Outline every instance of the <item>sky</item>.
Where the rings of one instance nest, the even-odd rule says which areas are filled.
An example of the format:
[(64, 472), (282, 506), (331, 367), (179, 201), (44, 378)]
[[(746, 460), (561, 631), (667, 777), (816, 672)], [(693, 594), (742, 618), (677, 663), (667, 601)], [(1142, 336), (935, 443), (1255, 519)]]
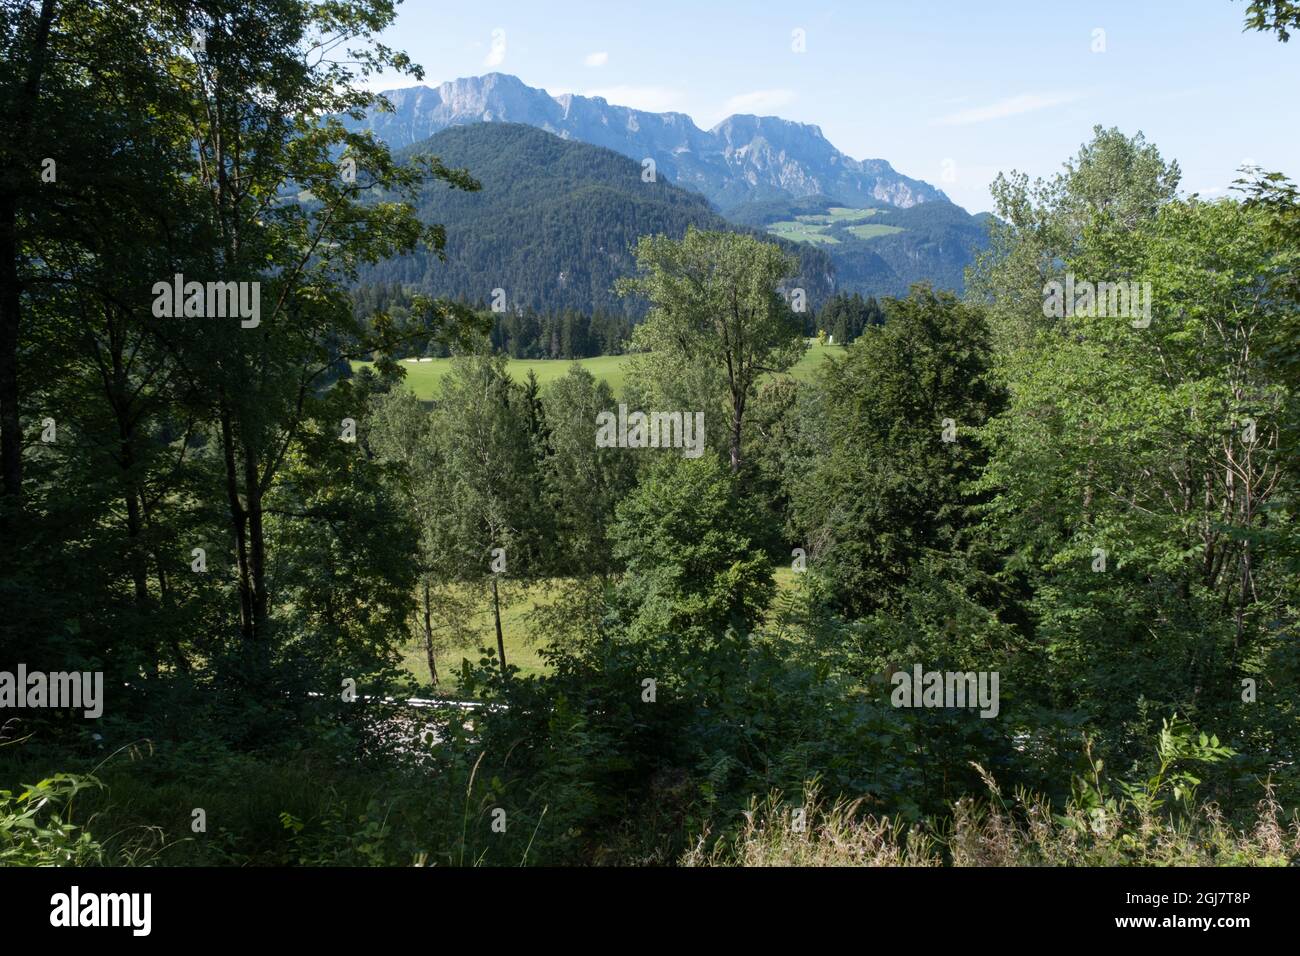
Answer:
[[(1243, 162), (1300, 177), (1300, 35), (1283, 44), (1271, 34), (1243, 31), (1245, 0), (862, 0), (839, 3), (708, 0), (497, 2), (445, 3), (434, 0), (405, 0), (383, 42), (406, 52), (425, 69), (424, 85), (497, 71), (553, 93), (604, 96), (611, 103), (648, 110), (684, 112), (706, 130), (731, 113), (770, 115), (817, 125), (834, 146), (856, 159), (886, 159), (902, 174), (930, 182), (972, 213), (994, 209), (988, 185), (1000, 170), (1049, 177), (1089, 139), (1096, 124), (1139, 132), (1183, 169), (1182, 191), (1212, 197), (1227, 194)], [(409, 78), (375, 78), (369, 85), (376, 89), (415, 85)]]

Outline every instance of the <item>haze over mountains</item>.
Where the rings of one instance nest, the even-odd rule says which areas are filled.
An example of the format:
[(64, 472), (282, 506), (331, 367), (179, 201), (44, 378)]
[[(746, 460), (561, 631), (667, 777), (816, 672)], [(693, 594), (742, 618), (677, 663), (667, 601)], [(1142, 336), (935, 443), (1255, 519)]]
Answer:
[(819, 127), (772, 117), (733, 114), (708, 131), (699, 129), (686, 114), (648, 112), (611, 104), (602, 98), (568, 94), (553, 96), (508, 74), (494, 73), (445, 82), (435, 88), (419, 86), (384, 93), (394, 106), (394, 113), (372, 112), (366, 121), (352, 126), (371, 129), (394, 149), (415, 143), (449, 126), (488, 122), (520, 123), (541, 128), (558, 136), (605, 147), (639, 161), (654, 159), (657, 174), (703, 194), (723, 212), (748, 201), (827, 195), (851, 206), (889, 205), (903, 207), (948, 199), (938, 188), (899, 173), (884, 159), (855, 160), (836, 149), (823, 135)]

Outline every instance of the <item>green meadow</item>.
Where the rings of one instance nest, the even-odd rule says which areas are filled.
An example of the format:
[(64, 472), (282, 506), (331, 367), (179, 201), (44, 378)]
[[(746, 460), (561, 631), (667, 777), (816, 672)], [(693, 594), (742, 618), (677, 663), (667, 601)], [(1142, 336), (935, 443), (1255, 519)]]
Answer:
[(864, 224), (846, 227), (848, 231), (858, 238), (865, 240), (901, 232), (904, 228), (883, 224)]
[[(440, 382), (450, 369), (451, 359), (433, 359), (419, 362), (405, 361), (400, 363), (405, 372), (404, 385), (418, 397), (428, 402), (438, 394)], [(508, 372), (516, 382), (524, 382), (531, 370), (543, 388), (551, 382), (564, 375), (575, 360), (513, 359), (508, 364)], [(606, 380), (617, 396), (622, 394), (630, 355), (615, 355), (581, 359), (576, 361), (596, 378)], [(843, 347), (813, 343), (790, 372), (792, 376), (801, 381), (809, 380), (816, 368), (831, 356), (843, 356)], [(352, 362), (353, 370), (357, 371), (372, 363)]]
[(839, 222), (849, 222), (858, 221), (869, 218), (878, 214), (879, 210), (874, 208), (830, 207), (827, 215), (820, 217), (806, 217), (812, 219), (834, 223)]
[(814, 221), (801, 221), (810, 219), (815, 220), (821, 219), (825, 217), (799, 217), (799, 220), (791, 220), (774, 222), (767, 227), (768, 232), (778, 237), (792, 241), (813, 243), (838, 244), (840, 240), (825, 233), (825, 225)]
[[(800, 215), (791, 220), (773, 222), (766, 227), (769, 233), (788, 240), (813, 243), (838, 244), (841, 240), (829, 231), (832, 227), (850, 223), (859, 223), (876, 215), (880, 211), (874, 208), (858, 209), (847, 207), (830, 207), (826, 213)], [(899, 227), (872, 225), (848, 226), (848, 231), (859, 238), (867, 239), (904, 230)]]
[[(530, 614), (537, 609), (553, 604), (561, 595), (556, 581), (548, 580), (513, 586), (502, 593), (502, 634), (507, 663), (518, 668), (523, 676), (546, 674), (551, 669), (542, 654), (545, 644), (537, 639)], [(482, 609), (471, 618), (472, 633), (461, 643), (435, 651), (435, 661), (439, 674), (439, 682), (432, 690), (439, 697), (459, 697), (459, 676), (462, 660), (477, 662), (485, 653), (495, 660), (497, 654), (493, 616), (484, 591)], [(401, 648), (402, 667), (425, 688), (431, 683), (423, 637), (414, 634)], [(776, 564), (774, 577), (779, 592), (793, 590), (798, 579), (788, 562)]]

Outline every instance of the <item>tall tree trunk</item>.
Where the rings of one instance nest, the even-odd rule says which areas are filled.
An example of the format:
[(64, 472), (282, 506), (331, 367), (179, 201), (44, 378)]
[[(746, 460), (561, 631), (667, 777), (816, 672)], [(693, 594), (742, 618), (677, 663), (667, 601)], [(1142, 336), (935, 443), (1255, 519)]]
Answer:
[(731, 428), (729, 438), (730, 468), (734, 475), (739, 472), (741, 465), (741, 448), (743, 413), (743, 398), (739, 399), (733, 397)]
[[(149, 553), (153, 560), (159, 592), (159, 606), (170, 611), (175, 607), (162, 555), (157, 547), (157, 537), (155, 533), (151, 510), (147, 498), (142, 497), (142, 512), (145, 528), (153, 544)], [(174, 629), (169, 629), (168, 638), (168, 646), (171, 650), (173, 663), (178, 670), (187, 675), (191, 673), (191, 666), (181, 646), (179, 638)]]
[(12, 152), (4, 160), (5, 169), (0, 169), (0, 468), (4, 497), (20, 504), (22, 496), (22, 440), (20, 418), (17, 356), (21, 319), (18, 268), (18, 242), (17, 229), (20, 183), (30, 178), (28, 138), (44, 72), (50, 32), (55, 10), (55, 0), (43, 0), (30, 53), (25, 81), (7, 125)]
[(241, 608), (241, 633), (245, 640), (251, 640), (254, 634), (254, 621), (252, 591), (245, 527), (246, 523), (245, 509), (240, 502), (233, 429), (230, 410), (223, 392), (220, 396), (221, 435), (226, 476), (226, 488), (232, 528), (235, 539), (239, 578), (239, 592)]
[(108, 401), (117, 423), (120, 467), (127, 518), (128, 549), (136, 606), (142, 610), (146, 608), (149, 600), (147, 577), (147, 555), (143, 540), (142, 496), (136, 473), (136, 423), (132, 413), (132, 403), (123, 353), (125, 339), (109, 316), (109, 345), (111, 365), (111, 377), (105, 371), (105, 384), (108, 391)]
[(259, 459), (255, 450), (245, 440), (243, 448), (244, 457), (246, 510), (248, 518), (248, 531), (252, 594), (254, 638), (266, 638), (268, 602), (266, 578), (266, 553), (263, 526), (262, 492), (259, 471)]
[(142, 610), (147, 607), (149, 599), (147, 579), (147, 554), (142, 540), (143, 524), (139, 500), (135, 489), (129, 481), (125, 492), (131, 572), (133, 581), (135, 604)]
[(738, 473), (741, 465), (740, 436), (741, 423), (739, 418), (733, 417), (730, 441), (730, 470), (734, 473)]
[(496, 634), (500, 665), (503, 678), (507, 676), (506, 663), (500, 613), (500, 607), (497, 580), (494, 573), (492, 580), (492, 587)]
[(3, 494), (10, 500), (20, 503), (22, 492), (22, 439), (20, 422), (17, 354), (20, 319), (20, 301), (17, 270), (16, 197), (7, 190), (0, 197), (0, 468), (3, 472)]
[(438, 682), (438, 676), (436, 668), (432, 637), (430, 591), (428, 576), (426, 574), (423, 578), (423, 595), (424, 599), (423, 618), (426, 656), (432, 684), (436, 686)]

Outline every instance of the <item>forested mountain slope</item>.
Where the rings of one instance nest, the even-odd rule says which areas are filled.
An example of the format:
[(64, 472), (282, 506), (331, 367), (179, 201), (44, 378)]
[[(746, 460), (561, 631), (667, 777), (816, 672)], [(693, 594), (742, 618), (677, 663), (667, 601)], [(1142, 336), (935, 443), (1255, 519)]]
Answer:
[[(644, 182), (642, 166), (610, 150), (564, 139), (521, 124), (482, 124), (449, 128), (396, 154), (403, 161), (423, 152), (438, 156), (447, 166), (464, 167), (482, 184), (482, 190), (466, 194), (435, 183), (422, 191), (417, 209), (421, 221), (444, 223), (447, 234), (447, 262), (426, 253), (415, 253), (366, 268), (360, 278), (362, 284), (398, 282), (437, 295), (491, 304), (494, 289), (502, 289), (507, 309), (636, 311), (641, 304), (619, 298), (613, 289), (616, 279), (634, 271), (632, 248), (639, 236), (661, 233), (679, 238), (691, 224), (701, 229), (732, 230), (739, 228), (720, 217), (703, 196), (674, 186), (662, 177)], [(793, 284), (807, 289), (810, 308), (822, 303), (833, 291), (833, 269), (826, 253), (813, 247), (784, 242), (801, 259), (802, 273)]]

